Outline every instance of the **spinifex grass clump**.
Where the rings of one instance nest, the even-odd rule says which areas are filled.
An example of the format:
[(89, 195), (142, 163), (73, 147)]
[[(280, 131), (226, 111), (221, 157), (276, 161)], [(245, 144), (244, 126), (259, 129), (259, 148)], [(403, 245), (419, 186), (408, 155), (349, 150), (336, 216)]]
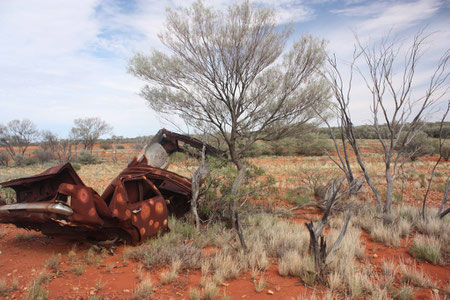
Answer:
[(409, 251), (414, 257), (428, 261), (434, 264), (438, 264), (441, 260), (441, 245), (440, 241), (434, 238), (430, 237), (426, 237), (419, 235), (414, 238), (413, 243), (409, 248)]

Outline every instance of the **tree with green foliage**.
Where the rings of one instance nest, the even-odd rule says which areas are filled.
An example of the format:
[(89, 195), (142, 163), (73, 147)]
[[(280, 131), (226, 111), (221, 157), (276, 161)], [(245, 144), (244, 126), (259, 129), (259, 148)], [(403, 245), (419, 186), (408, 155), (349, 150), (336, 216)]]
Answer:
[(78, 140), (84, 145), (84, 149), (89, 150), (92, 152), (94, 144), (97, 142), (100, 137), (104, 135), (112, 132), (112, 127), (104, 121), (97, 117), (93, 118), (80, 118), (74, 120), (75, 126), (71, 130), (71, 135), (72, 139)]
[(0, 146), (4, 147), (12, 159), (17, 155), (23, 156), (25, 152), (31, 143), (37, 140), (39, 133), (34, 123), (26, 118), (22, 120), (13, 120), (9, 122), (5, 125), (0, 124)]
[(232, 5), (225, 11), (218, 11), (205, 6), (202, 1), (197, 1), (191, 7), (175, 10), (167, 10), (166, 30), (159, 36), (162, 42), (169, 50), (170, 54), (156, 50), (149, 55), (138, 53), (130, 61), (129, 72), (148, 83), (141, 91), (141, 96), (146, 99), (153, 110), (166, 115), (178, 115), (190, 126), (198, 130), (219, 133), (226, 144), (230, 160), (236, 167), (238, 171), (231, 190), (231, 198), (229, 206), (231, 224), (237, 230), (242, 246), (246, 248), (236, 206), (237, 197), (241, 184), (245, 181), (246, 167), (242, 157), (243, 153), (259, 140), (275, 140), (295, 133), (301, 125), (314, 117), (312, 107), (319, 106), (328, 96), (328, 87), (316, 72), (322, 67), (326, 57), (324, 40), (307, 35), (293, 43), (291, 48), (285, 52), (285, 46), (292, 32), (291, 26), (280, 26), (276, 23), (273, 11), (251, 5), (248, 1)]

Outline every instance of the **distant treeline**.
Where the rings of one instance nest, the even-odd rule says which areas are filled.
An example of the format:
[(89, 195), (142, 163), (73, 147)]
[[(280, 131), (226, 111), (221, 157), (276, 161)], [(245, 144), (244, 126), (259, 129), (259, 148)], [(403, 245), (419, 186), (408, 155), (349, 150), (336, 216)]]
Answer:
[[(372, 125), (360, 125), (358, 126), (354, 126), (356, 137), (362, 139), (376, 139), (378, 138), (374, 128)], [(425, 133), (428, 137), (433, 138), (439, 138), (440, 132), (440, 122), (428, 122), (423, 124), (421, 131)], [(450, 136), (450, 122), (444, 122), (443, 127), (442, 133), (442, 137), (448, 139)], [(321, 127), (317, 129), (319, 133), (332, 137), (328, 128)], [(384, 125), (380, 125), (382, 136), (384, 138), (388, 137), (388, 128)], [(334, 136), (339, 139), (341, 135), (340, 128), (336, 127), (332, 128)], [(408, 124), (404, 126), (409, 126)]]

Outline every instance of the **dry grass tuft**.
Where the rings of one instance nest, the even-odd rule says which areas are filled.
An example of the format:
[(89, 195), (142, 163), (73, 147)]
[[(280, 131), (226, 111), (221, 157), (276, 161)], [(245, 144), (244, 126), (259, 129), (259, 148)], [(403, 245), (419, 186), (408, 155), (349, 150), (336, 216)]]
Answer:
[(141, 281), (134, 291), (131, 299), (137, 300), (140, 299), (148, 299), (149, 296), (152, 292), (153, 294), (154, 286), (153, 282), (149, 279), (144, 279), (146, 280)]
[(162, 272), (159, 276), (160, 280), (162, 284), (168, 284), (175, 281), (178, 277), (178, 273), (182, 264), (181, 260), (177, 258), (176, 258), (172, 261), (170, 271), (166, 272)]
[(409, 285), (418, 286), (416, 287), (430, 288), (436, 286), (436, 282), (435, 284), (428, 276), (424, 274), (423, 270), (419, 270), (418, 271), (416, 263), (411, 263), (409, 267), (404, 263), (403, 262), (399, 264), (399, 272), (401, 275), (401, 277), (400, 281)]
[(47, 259), (46, 264), (46, 268), (53, 271), (57, 275), (59, 274), (60, 270), (60, 266), (61, 254), (57, 254), (59, 255), (54, 255)]
[(68, 262), (66, 262), (70, 265), (74, 263), (76, 261), (77, 257), (76, 248), (77, 248), (75, 244), (70, 251), (69, 251), (67, 255), (68, 257)]
[(9, 285), (6, 279), (1, 279), (0, 282), (0, 296), (8, 296), (8, 294), (12, 292), (17, 290), (19, 288), (19, 284), (17, 280), (18, 279), (13, 279)]
[(42, 282), (38, 280), (36, 280), (32, 282), (29, 288), (29, 292), (26, 298), (28, 300), (38, 300), (47, 299), (49, 293), (48, 290), (43, 287), (42, 286)]
[(340, 273), (339, 273), (335, 271), (328, 275), (328, 279), (327, 282), (329, 287), (332, 292), (344, 292), (345, 290), (344, 281)]
[(402, 300), (410, 300), (414, 298), (414, 296), (413, 291), (408, 287), (404, 286), (394, 295), (395, 299)]
[(80, 276), (84, 273), (84, 266), (80, 264), (79, 264), (75, 266), (70, 270), (75, 274), (75, 275)]
[(371, 236), (374, 241), (382, 243), (386, 245), (399, 246), (400, 246), (400, 236), (399, 232), (390, 226), (386, 226), (382, 223), (381, 222), (377, 222), (373, 227), (370, 233)]
[(254, 284), (256, 292), (259, 293), (263, 291), (267, 284), (267, 282), (265, 280), (263, 275), (261, 275), (258, 281), (254, 280)]
[(191, 288), (189, 294), (189, 299), (192, 300), (199, 300), (201, 296), (201, 292), (199, 290), (195, 288)]
[(441, 255), (441, 245), (440, 241), (434, 238), (430, 237), (425, 237), (421, 235), (417, 235), (419, 236), (414, 237), (413, 244), (409, 247), (409, 251), (414, 257), (428, 261), (434, 264), (438, 264), (442, 260)]
[(210, 281), (207, 281), (204, 286), (203, 291), (203, 295), (202, 293), (201, 299), (206, 300), (211, 300), (216, 299), (217, 295), (218, 297), (219, 290), (215, 283)]

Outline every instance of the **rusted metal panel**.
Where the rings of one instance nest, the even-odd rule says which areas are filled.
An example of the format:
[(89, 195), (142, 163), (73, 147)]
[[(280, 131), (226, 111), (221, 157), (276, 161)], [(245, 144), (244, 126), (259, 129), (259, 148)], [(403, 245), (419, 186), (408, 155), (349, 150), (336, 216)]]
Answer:
[[(35, 176), (8, 181), (0, 184), (4, 187), (9, 187), (15, 189), (17, 196), (17, 203), (8, 205), (0, 200), (0, 223), (12, 223), (19, 227), (42, 231), (44, 234), (69, 237), (70, 238), (81, 237), (95, 239), (109, 239), (117, 236), (131, 243), (136, 244), (156, 235), (160, 231), (168, 230), (168, 217), (170, 213), (180, 217), (190, 210), (191, 183), (189, 179), (164, 169), (166, 165), (163, 159), (146, 154), (146, 149), (161, 149), (169, 154), (183, 149), (179, 142), (186, 143), (196, 148), (202, 148), (202, 142), (194, 138), (173, 133), (162, 128), (146, 147), (141, 155), (134, 158), (124, 170), (110, 183), (101, 196), (95, 191), (84, 184), (70, 163), (53, 167)], [(224, 155), (221, 151), (207, 145), (207, 151), (214, 155)], [(162, 167), (151, 167), (156, 164)], [(151, 147), (153, 143), (159, 145)]]

